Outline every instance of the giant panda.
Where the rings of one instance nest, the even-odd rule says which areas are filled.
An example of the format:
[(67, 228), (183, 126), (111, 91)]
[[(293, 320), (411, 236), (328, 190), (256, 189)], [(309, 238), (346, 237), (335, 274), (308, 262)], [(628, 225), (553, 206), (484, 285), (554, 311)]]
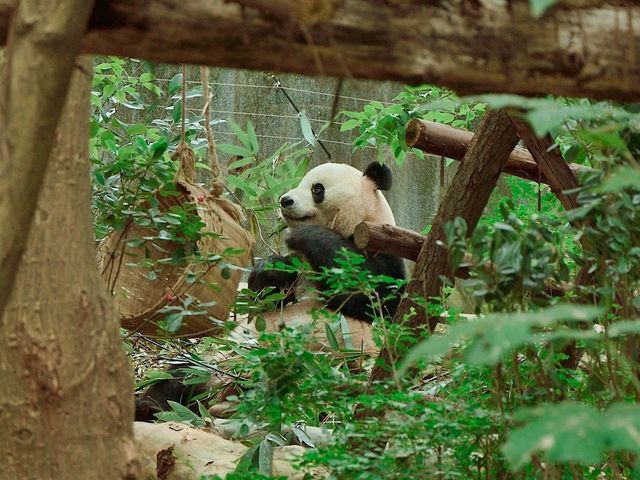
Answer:
[[(280, 211), (290, 230), (286, 242), (291, 252), (288, 257), (273, 255), (257, 263), (249, 276), (248, 285), (252, 291), (262, 291), (272, 286), (287, 293), (284, 304), (299, 300), (295, 287), (301, 280), (297, 274), (279, 271), (272, 267), (280, 262), (290, 265), (292, 256), (299, 257), (309, 263), (314, 272), (337, 266), (336, 260), (342, 248), (365, 255), (366, 260), (360, 267), (374, 275), (383, 275), (400, 280), (405, 280), (405, 268), (402, 258), (386, 254), (367, 254), (357, 248), (353, 240), (353, 233), (358, 224), (365, 221), (395, 225), (394, 215), (382, 192), (390, 190), (392, 183), (392, 172), (386, 165), (374, 161), (363, 172), (349, 165), (333, 163), (325, 163), (314, 168), (305, 175), (298, 186), (280, 197)], [(375, 316), (369, 299), (361, 294), (328, 297), (322, 294), (328, 289), (323, 283), (314, 283), (322, 301), (315, 297), (311, 302), (304, 302), (306, 307), (316, 301), (316, 307), (328, 309), (359, 321), (370, 323)], [(383, 314), (393, 316), (398, 306), (399, 295), (392, 295), (383, 305)], [(377, 288), (379, 298), (387, 298), (392, 292), (392, 286), (382, 285)], [(305, 306), (297, 309), (299, 316)]]
[[(313, 168), (303, 178), (298, 186), (280, 197), (280, 209), (289, 229), (286, 243), (291, 252), (288, 256), (273, 255), (257, 263), (249, 276), (248, 287), (255, 292), (268, 291), (270, 286), (288, 292), (281, 309), (264, 314), (267, 330), (276, 331), (284, 326), (299, 327), (314, 323), (319, 319), (309, 311), (325, 309), (343, 314), (350, 332), (341, 332), (351, 337), (351, 346), (366, 354), (377, 354), (377, 347), (372, 337), (371, 326), (374, 316), (370, 306), (370, 300), (363, 295), (339, 296), (325, 298), (326, 285), (315, 284), (320, 296), (306, 294), (300, 274), (281, 271), (274, 267), (278, 262), (289, 263), (296, 256), (307, 261), (315, 272), (336, 266), (335, 260), (342, 248), (365, 255), (367, 260), (360, 267), (376, 275), (384, 275), (400, 280), (405, 279), (405, 268), (402, 258), (386, 254), (368, 254), (358, 249), (352, 238), (356, 226), (363, 221), (395, 225), (394, 215), (382, 192), (391, 189), (393, 175), (387, 166), (374, 162), (369, 165), (364, 172), (346, 164), (326, 163)], [(158, 381), (136, 400), (136, 420), (152, 421), (155, 413), (168, 409), (168, 400), (192, 406), (191, 396), (194, 392), (179, 379)], [(393, 316), (398, 306), (399, 294), (382, 304), (385, 315)], [(384, 298), (393, 293), (390, 287), (381, 286), (377, 289), (379, 297)], [(322, 325), (314, 330), (314, 336), (320, 338), (326, 333)], [(317, 345), (321, 349), (327, 345), (325, 336)]]

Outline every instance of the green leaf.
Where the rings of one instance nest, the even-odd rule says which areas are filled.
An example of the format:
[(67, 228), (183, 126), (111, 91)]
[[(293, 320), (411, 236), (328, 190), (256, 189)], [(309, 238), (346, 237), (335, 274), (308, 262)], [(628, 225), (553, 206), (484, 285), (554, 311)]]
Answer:
[(574, 163), (583, 164), (587, 157), (587, 153), (583, 146), (579, 144), (573, 144), (565, 154), (565, 160), (570, 163)]
[(531, 12), (534, 17), (537, 18), (541, 17), (544, 13), (547, 10), (560, 1), (558, 0), (530, 0)]
[(640, 333), (640, 320), (631, 320), (627, 321), (620, 321), (615, 323), (609, 327), (607, 332), (608, 336), (615, 338), (621, 336), (628, 334), (636, 334)]
[(523, 427), (512, 430), (502, 450), (509, 463), (514, 470), (520, 468), (530, 461), (531, 456), (539, 452), (547, 453), (550, 461), (590, 464), (598, 461), (603, 455), (605, 448), (601, 426), (601, 419), (597, 411), (593, 407), (576, 403), (568, 403), (559, 405), (550, 405), (524, 411), (519, 415), (520, 419), (529, 417), (531, 421)]
[(340, 347), (336, 337), (333, 331), (328, 323), (325, 323), (325, 333), (330, 346), (333, 350), (338, 351), (340, 350)]
[(182, 100), (178, 99), (174, 104), (172, 108), (172, 116), (173, 122), (177, 124), (181, 120), (182, 110)]
[(255, 327), (258, 332), (264, 332), (266, 329), (266, 322), (263, 316), (262, 315), (258, 315), (255, 319)]
[(251, 140), (248, 133), (244, 132), (240, 126), (234, 122), (229, 122), (229, 126), (240, 142), (246, 147), (248, 151), (251, 151)]
[(270, 476), (272, 472), (273, 452), (273, 446), (271, 442), (265, 438), (260, 443), (258, 453), (258, 472), (264, 475)]
[(607, 177), (597, 189), (600, 192), (619, 192), (628, 188), (640, 188), (640, 169), (630, 166), (626, 166), (621, 168), (620, 168), (611, 175)]
[(183, 315), (181, 311), (177, 313), (168, 314), (164, 321), (165, 330), (170, 333), (175, 333), (181, 328), (183, 321)]
[(183, 405), (174, 401), (168, 400), (168, 404), (172, 407), (173, 411), (178, 415), (181, 422), (191, 424), (191, 425), (201, 427), (205, 425), (205, 423), (199, 416)]
[(254, 157), (251, 151), (245, 147), (240, 146), (231, 144), (222, 143), (217, 145), (218, 150), (225, 153), (242, 157)]
[(134, 124), (127, 127), (126, 131), (127, 135), (141, 135), (146, 133), (147, 131), (147, 126), (143, 124)]
[(150, 148), (152, 153), (152, 157), (155, 159), (160, 157), (164, 154), (168, 147), (167, 138), (163, 137), (158, 140), (152, 144)]
[(244, 180), (237, 176), (228, 176), (227, 180), (229, 187), (233, 189), (238, 189), (251, 196), (252, 197), (257, 197), (258, 195), (255, 189)]
[(173, 76), (169, 82), (168, 91), (169, 95), (174, 95), (177, 91), (181, 89), (182, 85), (182, 75), (183, 74), (179, 73)]
[(205, 170), (209, 171), (211, 170), (211, 166), (201, 162), (195, 162), (195, 166), (196, 168)]
[(147, 377), (144, 381), (136, 382), (135, 386), (136, 390), (145, 388), (150, 385), (159, 381), (160, 380), (168, 379), (172, 379), (173, 377), (169, 372), (165, 370), (159, 371), (147, 371), (146, 376)]
[(238, 169), (250, 164), (255, 160), (252, 156), (248, 156), (232, 162), (227, 166), (228, 170), (233, 170)]
[(459, 323), (451, 327), (446, 335), (433, 336), (414, 347), (400, 364), (399, 374), (403, 375), (414, 362), (421, 360), (429, 360), (447, 353), (454, 345), (465, 344), (464, 357), (467, 363), (479, 365), (493, 365), (502, 359), (505, 354), (523, 345), (537, 343), (541, 338), (534, 329), (541, 327), (549, 327), (561, 322), (585, 322), (593, 320), (603, 312), (602, 308), (586, 305), (563, 304), (533, 312), (492, 314), (473, 321)]
[(512, 430), (502, 450), (507, 460), (513, 469), (518, 469), (528, 463), (533, 455), (540, 452), (545, 453), (549, 461), (556, 463), (576, 463), (586, 465), (592, 465), (601, 462), (606, 451), (623, 451), (640, 452), (640, 406), (628, 404), (615, 404), (603, 413), (591, 406), (573, 402), (568, 402), (561, 404), (547, 405), (519, 412), (515, 421), (527, 421), (526, 425)]
[(115, 91), (115, 87), (112, 83), (108, 83), (104, 85), (102, 92), (102, 96), (107, 98), (112, 96)]
[(99, 170), (95, 170), (93, 173), (95, 179), (98, 184), (104, 186), (106, 182), (106, 180), (105, 176), (103, 172)]
[(162, 94), (162, 90), (155, 84), (147, 82), (141, 84), (144, 88), (148, 90), (157, 96), (161, 96)]
[(149, 72), (145, 72), (140, 75), (139, 80), (141, 83), (146, 82), (150, 82), (154, 80), (155, 79), (155, 75), (154, 74)]
[(247, 121), (247, 137), (249, 144), (250, 149), (254, 156), (258, 153), (259, 149), (258, 141), (254, 127), (251, 121)]
[[(246, 473), (250, 472), (252, 468), (256, 466), (257, 461), (258, 450), (261, 444), (255, 444), (246, 451), (240, 458), (237, 463), (235, 471), (237, 473)], [(240, 436), (248, 434), (248, 428), (244, 422), (240, 429)]]
[(360, 125), (360, 123), (359, 119), (351, 119), (342, 123), (340, 129), (341, 132), (348, 131), (353, 129)]
[(308, 143), (314, 146), (316, 145), (316, 139), (314, 134), (310, 122), (303, 110), (300, 114), (300, 123), (303, 136)]

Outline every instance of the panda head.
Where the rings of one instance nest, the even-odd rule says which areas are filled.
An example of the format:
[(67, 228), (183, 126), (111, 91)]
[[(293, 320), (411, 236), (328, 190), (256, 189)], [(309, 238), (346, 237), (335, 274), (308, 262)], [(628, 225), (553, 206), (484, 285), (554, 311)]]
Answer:
[(315, 167), (304, 176), (297, 188), (286, 193), (280, 198), (281, 212), (289, 227), (293, 228), (302, 224), (315, 224), (324, 226), (346, 237), (352, 235), (357, 225), (364, 221), (396, 225), (393, 213), (381, 191), (391, 189), (392, 175), (389, 167), (373, 161), (364, 172), (346, 164), (326, 163)]

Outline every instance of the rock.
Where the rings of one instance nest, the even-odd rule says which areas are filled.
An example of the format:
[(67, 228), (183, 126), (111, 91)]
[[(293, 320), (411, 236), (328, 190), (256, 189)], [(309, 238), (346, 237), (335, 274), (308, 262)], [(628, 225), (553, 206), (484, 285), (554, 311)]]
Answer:
[[(142, 480), (156, 480), (160, 478), (167, 480), (198, 480), (203, 476), (219, 475), (224, 478), (227, 474), (233, 472), (240, 457), (247, 451), (247, 447), (238, 442), (225, 439), (218, 433), (199, 429), (175, 422), (157, 423), (134, 422), (134, 432), (140, 460), (143, 469)], [(305, 448), (298, 446), (287, 446), (274, 448), (273, 467), (273, 475), (285, 476), (293, 480), (304, 479), (305, 472), (295, 469), (293, 465), (304, 452)], [(321, 471), (308, 472), (313, 478), (317, 478)]]

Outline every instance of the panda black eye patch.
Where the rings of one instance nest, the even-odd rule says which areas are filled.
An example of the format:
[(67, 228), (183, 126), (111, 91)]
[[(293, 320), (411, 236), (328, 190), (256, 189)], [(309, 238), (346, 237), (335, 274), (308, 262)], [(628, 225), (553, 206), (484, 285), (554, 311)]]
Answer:
[(315, 203), (321, 203), (324, 199), (325, 188), (324, 188), (323, 184), (319, 183), (317, 183), (312, 185), (311, 189), (312, 197)]

